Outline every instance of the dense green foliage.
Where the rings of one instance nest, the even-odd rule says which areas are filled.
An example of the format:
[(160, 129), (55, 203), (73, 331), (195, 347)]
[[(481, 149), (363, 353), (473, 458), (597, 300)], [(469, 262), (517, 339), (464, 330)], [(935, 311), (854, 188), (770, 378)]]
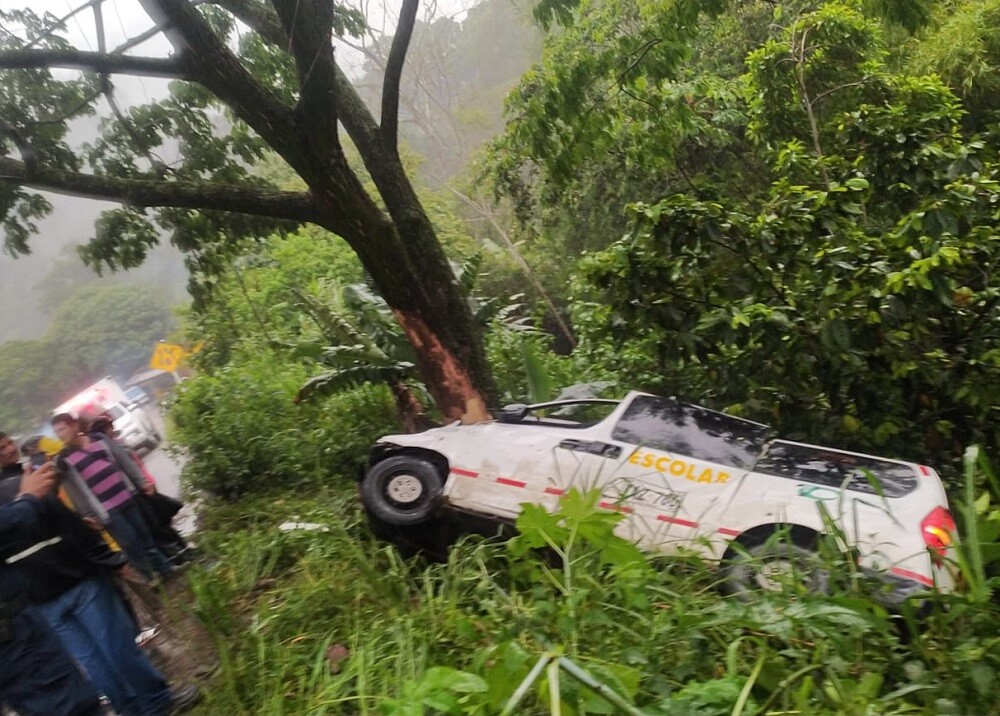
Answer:
[(10, 431), (34, 428), (55, 406), (95, 380), (108, 374), (124, 379), (147, 364), (157, 341), (169, 336), (175, 323), (170, 306), (164, 297), (146, 287), (135, 284), (105, 284), (87, 283), (71, 293), (56, 309), (48, 333), (39, 340), (11, 341), (0, 344), (0, 430)]
[(115, 286), (85, 286), (62, 304), (53, 317), (51, 332), (57, 339), (55, 350), (68, 353), (81, 369), (89, 374), (108, 372), (119, 375), (126, 375), (147, 362), (156, 341), (167, 338), (172, 329), (173, 321), (170, 308), (160, 296), (136, 285)]
[[(653, 204), (636, 206), (637, 228), (626, 238), (587, 260), (582, 275), (589, 286), (600, 288), (590, 308), (578, 307), (581, 328), (595, 347), (607, 336), (622, 344), (638, 339), (642, 348), (628, 353), (649, 389), (700, 396), (742, 412), (766, 416), (787, 434), (925, 459), (957, 457), (969, 436), (1000, 448), (992, 414), (1000, 399), (1000, 338), (995, 334), (1000, 300), (989, 271), (999, 255), (996, 169), (987, 147), (991, 138), (965, 140), (960, 133), (962, 110), (950, 91), (933, 78), (891, 74), (879, 62), (876, 25), (834, 3), (803, 20), (781, 40), (771, 41), (748, 57), (748, 133), (767, 163), (770, 188), (749, 200), (717, 192), (679, 194)], [(829, 96), (812, 132), (803, 92)], [(796, 69), (788, 48), (808, 37), (807, 60)], [(638, 323), (646, 327), (638, 338), (630, 328)]]
[(293, 493), (326, 482), (335, 474), (350, 474), (360, 469), (373, 439), (396, 428), (393, 402), (387, 390), (359, 389), (326, 401), (300, 405), (292, 400), (307, 376), (306, 369), (268, 351), (185, 382), (171, 413), (177, 436), (191, 454), (185, 470), (192, 486), (230, 499), (249, 491), (286, 490)]
[(966, 121), (971, 128), (983, 129), (994, 123), (997, 117), (999, 90), (997, 70), (1000, 66), (1000, 45), (997, 41), (996, 29), (1000, 21), (1000, 4), (994, 0), (952, 0), (935, 3), (933, 21), (919, 37), (907, 59), (910, 68), (922, 73), (931, 72), (938, 74), (961, 99), (968, 112)]
[[(826, 716), (991, 713), (1000, 676), (1000, 608), (995, 600), (996, 580), (981, 577), (989, 556), (986, 539), (996, 540), (998, 523), (982, 508), (978, 533), (966, 526), (962, 560), (969, 578), (978, 576), (982, 589), (963, 596), (931, 596), (925, 615), (918, 618), (916, 602), (893, 614), (864, 597), (859, 585), (825, 596), (762, 594), (750, 602), (723, 598), (715, 588), (713, 572), (704, 564), (681, 558), (653, 560), (610, 532), (621, 515), (594, 510), (596, 495), (571, 494), (557, 514), (527, 508), (518, 522), (519, 535), (506, 545), (467, 540), (454, 547), (446, 563), (403, 562), (392, 548), (371, 539), (350, 493), (326, 489), (308, 498), (283, 492), (269, 498), (216, 508), (209, 516), (200, 543), (219, 560), (193, 573), (194, 609), (208, 624), (222, 650), (222, 668), (200, 712), (312, 714), (498, 714), (524, 684), (524, 698), (508, 713), (533, 714), (563, 713), (721, 716), (797, 712)], [(633, 711), (621, 710), (573, 677), (561, 658), (607, 688)], [(314, 525), (282, 533), (276, 526), (288, 520)], [(549, 658), (559, 667), (532, 674), (532, 667)]]

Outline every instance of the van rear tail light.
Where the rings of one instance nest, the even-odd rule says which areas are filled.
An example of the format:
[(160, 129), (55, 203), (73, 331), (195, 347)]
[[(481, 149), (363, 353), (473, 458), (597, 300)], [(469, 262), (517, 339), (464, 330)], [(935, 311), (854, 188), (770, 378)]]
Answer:
[(946, 550), (954, 541), (954, 535), (956, 528), (955, 522), (951, 514), (945, 507), (937, 506), (921, 521), (921, 531), (926, 545), (937, 558), (943, 558)]

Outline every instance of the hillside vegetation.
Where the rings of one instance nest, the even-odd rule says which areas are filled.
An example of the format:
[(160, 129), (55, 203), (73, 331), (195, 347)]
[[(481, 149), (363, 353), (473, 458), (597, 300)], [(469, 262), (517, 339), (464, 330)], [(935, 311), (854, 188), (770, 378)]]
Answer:
[[(171, 407), (178, 438), (189, 450), (188, 479), (210, 495), (201, 543), (219, 562), (192, 573), (193, 607), (211, 627), (224, 658), (202, 713), (292, 714), (845, 714), (985, 714), (997, 711), (1000, 616), (996, 580), (1000, 493), (986, 466), (1000, 455), (1000, 287), (1000, 179), (996, 76), (1000, 6), (995, 0), (710, 0), (546, 0), (516, 7), (526, 33), (508, 46), (525, 61), (475, 66), (476, 51), (513, 27), (508, 4), (489, 0), (463, 20), (427, 24), (415, 71), (443, 71), (437, 86), (410, 76), (406, 161), (422, 179), (418, 190), (486, 344), (500, 402), (547, 399), (571, 384), (588, 383), (614, 396), (638, 388), (770, 423), (787, 437), (933, 464), (944, 476), (963, 537), (960, 594), (930, 594), (891, 612), (872, 599), (848, 560), (830, 564), (842, 578), (829, 595), (763, 594), (747, 602), (721, 597), (713, 568), (688, 557), (652, 558), (610, 534), (616, 516), (593, 509), (593, 496), (575, 495), (555, 517), (527, 510), (513, 542), (463, 540), (443, 563), (408, 558), (371, 535), (359, 510), (354, 480), (377, 436), (431, 423), (437, 415), (410, 348), (355, 257), (338, 236), (310, 227), (241, 241), (201, 283), (197, 305), (182, 316), (189, 339), (204, 341), (197, 368)], [(497, 123), (495, 98), (509, 87), (503, 132), (479, 146)], [(460, 120), (448, 125), (440, 99), (450, 91)], [(374, 38), (369, 70), (375, 71), (389, 38)], [(277, 183), (287, 180), (276, 162), (256, 167)], [(278, 530), (283, 522), (317, 523), (325, 529)]]

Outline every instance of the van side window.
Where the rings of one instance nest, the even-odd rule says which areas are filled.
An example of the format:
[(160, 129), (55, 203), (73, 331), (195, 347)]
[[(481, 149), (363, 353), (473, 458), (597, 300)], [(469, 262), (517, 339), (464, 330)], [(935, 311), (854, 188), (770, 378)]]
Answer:
[(871, 494), (882, 493), (888, 497), (901, 497), (912, 491), (917, 485), (917, 475), (911, 467), (890, 461), (856, 455), (819, 447), (774, 441), (756, 466), (755, 471), (789, 479), (818, 484), (835, 489), (845, 488), (849, 490)]
[(754, 464), (771, 430), (768, 426), (740, 419), (697, 406), (652, 396), (636, 396), (615, 426), (612, 435), (613, 439), (662, 451), (686, 456), (740, 469), (750, 469)]

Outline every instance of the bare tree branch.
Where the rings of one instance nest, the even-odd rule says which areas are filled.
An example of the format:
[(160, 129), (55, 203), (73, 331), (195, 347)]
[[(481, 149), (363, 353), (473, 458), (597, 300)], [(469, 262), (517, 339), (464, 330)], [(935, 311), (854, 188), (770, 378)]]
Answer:
[(492, 211), (485, 205), (480, 203), (446, 183), (442, 182), (452, 193), (470, 208), (486, 220), (501, 239), (504, 245), (534, 289), (547, 305), (562, 334), (571, 348), (575, 348), (577, 344), (572, 332), (555, 303), (505, 229), (500, 225)]
[(414, 29), (419, 0), (403, 0), (399, 20), (387, 61), (382, 94), (380, 128), (383, 143), (387, 150), (394, 154), (398, 152), (398, 113), (401, 76), (409, 45)]
[[(128, 39), (120, 45), (114, 48), (111, 52), (116, 54), (125, 52), (159, 35), (164, 33), (167, 28), (163, 26), (156, 25), (133, 37)], [(207, 4), (211, 4), (212, 0), (190, 0), (193, 6)]]
[(120, 74), (185, 79), (191, 79), (183, 62), (173, 58), (138, 57), (119, 54), (109, 54), (71, 49), (15, 49), (0, 52), (0, 69), (26, 69), (59, 68), (98, 72), (104, 74)]
[(140, 207), (171, 207), (222, 211), (263, 216), (303, 223), (318, 222), (319, 218), (311, 193), (282, 191), (244, 185), (223, 184), (215, 181), (165, 181), (161, 179), (120, 178), (87, 174), (37, 165), (30, 167), (21, 161), (0, 157), (0, 181), (51, 192), (119, 202)]

